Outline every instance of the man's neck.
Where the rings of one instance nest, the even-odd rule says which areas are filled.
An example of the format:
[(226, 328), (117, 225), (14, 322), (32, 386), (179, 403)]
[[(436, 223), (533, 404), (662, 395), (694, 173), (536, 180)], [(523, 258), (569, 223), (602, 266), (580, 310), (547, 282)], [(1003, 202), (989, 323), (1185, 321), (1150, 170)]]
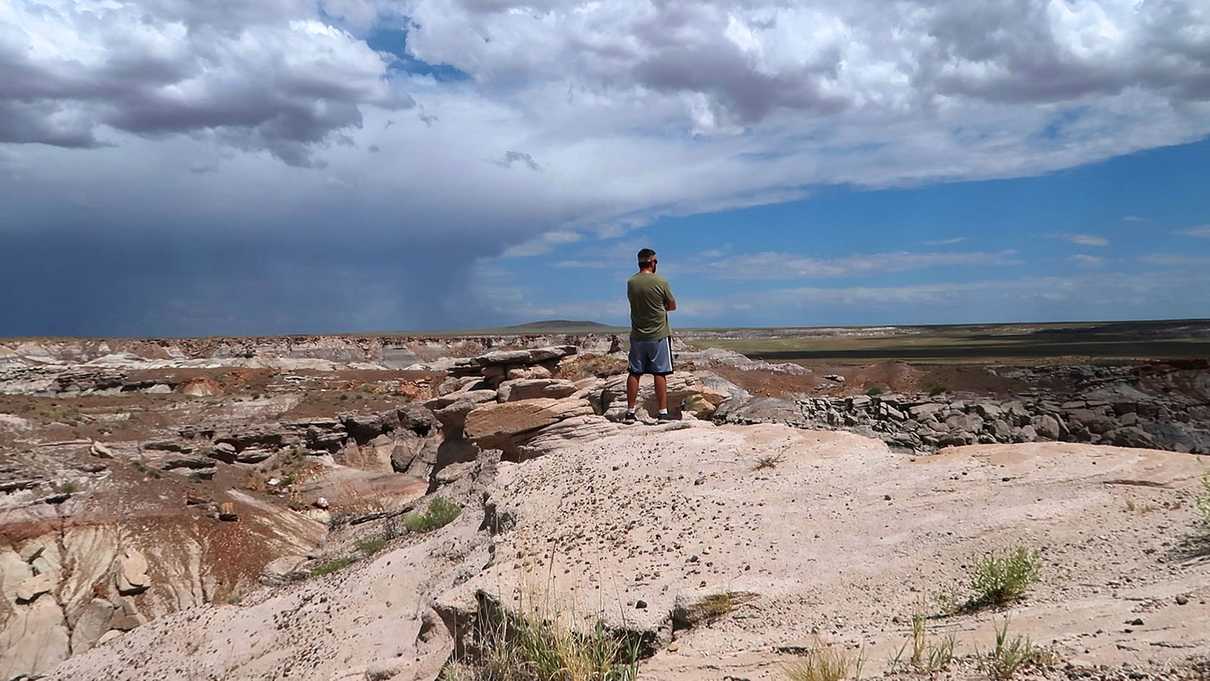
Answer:
[(643, 273), (647, 273), (654, 274), (654, 269), (650, 268), (640, 268), (638, 273), (642, 274)]

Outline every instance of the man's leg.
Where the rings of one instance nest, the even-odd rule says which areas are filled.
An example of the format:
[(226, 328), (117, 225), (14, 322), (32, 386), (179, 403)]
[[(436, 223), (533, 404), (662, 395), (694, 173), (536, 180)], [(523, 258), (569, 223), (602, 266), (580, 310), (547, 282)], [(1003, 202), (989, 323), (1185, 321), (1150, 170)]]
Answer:
[[(666, 375), (656, 374), (654, 378), (655, 391), (659, 409), (661, 414), (667, 413), (668, 406), (667, 385), (667, 379)], [(636, 389), (637, 391), (637, 382)]]
[[(640, 377), (632, 372), (628, 377), (627, 384), (627, 408), (628, 412), (634, 412), (636, 408), (637, 398), (640, 385)], [(657, 377), (657, 387), (659, 384), (659, 379), (663, 377)]]

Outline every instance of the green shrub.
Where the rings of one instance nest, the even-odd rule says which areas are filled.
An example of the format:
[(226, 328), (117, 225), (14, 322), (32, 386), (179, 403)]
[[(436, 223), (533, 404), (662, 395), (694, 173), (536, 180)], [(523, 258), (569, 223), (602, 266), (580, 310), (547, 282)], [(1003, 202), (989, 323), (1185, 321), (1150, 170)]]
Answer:
[(866, 396), (878, 396), (884, 393), (884, 388), (877, 385), (869, 387), (866, 391)]
[(403, 520), (404, 526), (410, 531), (420, 533), (430, 532), (445, 526), (454, 521), (460, 514), (462, 509), (458, 505), (443, 498), (439, 497), (434, 499), (424, 513), (408, 513)]
[(988, 606), (1000, 606), (1018, 599), (1039, 579), (1040, 559), (1037, 552), (1019, 546), (1011, 550), (1001, 553), (993, 552), (980, 559), (972, 569), (970, 575), (970, 587), (972, 594), (967, 604), (968, 610)]
[(311, 569), (311, 577), (321, 577), (342, 570), (357, 561), (351, 557), (340, 557), (321, 563)]
[(366, 557), (372, 556), (382, 550), (392, 538), (384, 535), (359, 541), (356, 544), (359, 551)]
[(947, 390), (945, 386), (939, 384), (935, 384), (928, 387), (927, 392), (930, 397), (935, 397), (943, 394), (947, 392)]

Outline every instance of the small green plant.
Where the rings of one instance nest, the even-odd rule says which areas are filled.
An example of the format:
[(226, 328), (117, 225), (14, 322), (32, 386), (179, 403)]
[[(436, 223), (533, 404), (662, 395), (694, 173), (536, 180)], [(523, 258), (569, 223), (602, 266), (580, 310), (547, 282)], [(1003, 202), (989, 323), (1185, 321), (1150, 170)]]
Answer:
[(943, 394), (947, 392), (947, 388), (940, 384), (933, 384), (927, 388), (927, 394), (931, 397), (935, 397)]
[(970, 587), (972, 594), (966, 605), (967, 610), (990, 606), (1001, 606), (1021, 598), (1025, 593), (1039, 578), (1040, 560), (1038, 553), (1019, 546), (1005, 552), (994, 552), (986, 555), (977, 562), (970, 572)]
[(408, 513), (403, 520), (404, 526), (411, 532), (423, 533), (433, 531), (451, 523), (460, 515), (462, 509), (458, 505), (443, 498), (439, 497), (434, 499), (424, 513)]
[(768, 455), (758, 458), (753, 470), (759, 471), (760, 470), (773, 469), (782, 462), (783, 458), (781, 455)]
[(730, 613), (736, 606), (736, 602), (731, 592), (724, 592), (717, 594), (712, 594), (702, 599), (698, 605), (701, 619), (707, 622), (711, 622), (720, 618)]
[(148, 466), (142, 461), (134, 460), (132, 464), (136, 471), (151, 478), (158, 479), (162, 477), (162, 475), (159, 471)]
[(1045, 658), (1043, 652), (1036, 647), (1029, 638), (1019, 635), (1009, 637), (1009, 622), (1007, 618), (1002, 623), (996, 625), (994, 648), (985, 654), (976, 653), (980, 667), (991, 681), (1006, 681), (1013, 678), (1024, 666), (1041, 663)]
[(802, 660), (786, 664), (783, 668), (785, 678), (789, 681), (834, 681), (859, 680), (864, 666), (864, 651), (858, 650), (855, 656), (835, 646), (817, 644)]
[(340, 557), (321, 563), (311, 569), (311, 577), (321, 577), (342, 570), (357, 561), (352, 557)]
[(953, 634), (948, 634), (935, 643), (929, 641), (925, 615), (916, 613), (912, 618), (912, 632), (910, 640), (904, 643), (890, 664), (892, 670), (903, 669), (902, 656), (910, 642), (912, 650), (907, 666), (912, 670), (920, 673), (932, 675), (947, 669), (954, 659), (956, 647), (956, 639)]
[(358, 541), (356, 545), (359, 551), (363, 556), (368, 557), (377, 553), (383, 549), (389, 543), (390, 539), (386, 535)]
[(55, 485), (53, 489), (56, 494), (74, 494), (79, 491), (79, 486), (75, 481), (69, 480)]
[(1195, 505), (1199, 513), (1202, 517), (1202, 523), (1205, 527), (1210, 528), (1210, 473), (1202, 478), (1202, 482), (1205, 492), (1196, 499)]
[(882, 395), (885, 389), (881, 386), (875, 385), (868, 388), (865, 394), (872, 397)]

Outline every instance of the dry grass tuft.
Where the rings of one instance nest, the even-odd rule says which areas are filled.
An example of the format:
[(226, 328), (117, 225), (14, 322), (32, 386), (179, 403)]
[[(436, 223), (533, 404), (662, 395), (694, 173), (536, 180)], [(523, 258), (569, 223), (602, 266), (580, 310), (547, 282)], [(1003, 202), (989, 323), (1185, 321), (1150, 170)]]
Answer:
[(1202, 518), (1203, 525), (1210, 530), (1210, 473), (1202, 478), (1202, 482), (1204, 489), (1204, 493), (1197, 498), (1195, 502), (1195, 506)]
[[(892, 671), (906, 669), (931, 676), (947, 669), (954, 660), (956, 648), (956, 639), (953, 634), (948, 634), (935, 643), (929, 640), (926, 624), (926, 617), (922, 614), (915, 614), (912, 618), (912, 629), (911, 638), (905, 642), (889, 665)], [(906, 664), (901, 659), (909, 644), (911, 645), (911, 655)]]
[(996, 626), (996, 638), (994, 648), (984, 654), (976, 653), (981, 668), (990, 681), (1007, 681), (1012, 678), (1025, 667), (1043, 664), (1048, 661), (1048, 655), (1042, 650), (1035, 646), (1029, 638), (1019, 635), (1010, 637), (1008, 632), (1009, 622), (1007, 618)]
[(757, 471), (776, 468), (784, 459), (782, 455), (768, 455), (758, 458), (753, 470)]
[(520, 614), (514, 615), (480, 607), (476, 654), (450, 663), (443, 671), (439, 681), (632, 681), (638, 678), (639, 641), (609, 631), (599, 620), (589, 631), (578, 630), (567, 623), (576, 619), (566, 613), (525, 607), (522, 603)]
[(860, 650), (854, 654), (847, 652), (836, 646), (830, 646), (818, 642), (803, 660), (786, 664), (783, 668), (784, 675), (787, 681), (856, 681), (860, 679), (864, 661), (864, 652)]

